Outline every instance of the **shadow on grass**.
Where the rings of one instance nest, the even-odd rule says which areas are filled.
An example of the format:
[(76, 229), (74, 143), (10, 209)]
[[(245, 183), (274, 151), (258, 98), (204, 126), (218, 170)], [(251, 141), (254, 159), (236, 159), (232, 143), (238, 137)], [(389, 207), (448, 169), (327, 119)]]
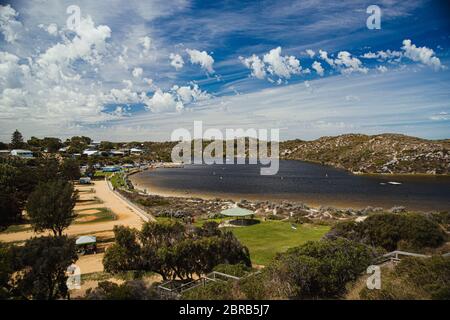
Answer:
[(260, 220), (256, 219), (234, 219), (236, 220), (231, 220), (227, 222), (231, 225), (242, 226), (248, 226), (258, 224), (260, 223)]

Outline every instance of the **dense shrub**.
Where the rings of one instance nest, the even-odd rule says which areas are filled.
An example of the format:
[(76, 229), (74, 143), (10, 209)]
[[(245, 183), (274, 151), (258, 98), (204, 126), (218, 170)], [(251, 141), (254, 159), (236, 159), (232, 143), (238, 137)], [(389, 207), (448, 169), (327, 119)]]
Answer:
[(343, 239), (333, 240), (324, 240), (316, 242), (309, 242), (299, 247), (290, 249), (285, 253), (279, 254), (269, 266), (267, 272), (269, 273), (272, 285), (275, 296), (286, 298), (311, 299), (322, 298), (335, 298), (341, 296), (345, 291), (345, 286), (348, 282), (353, 280), (363, 272), (371, 263), (375, 253), (365, 245)]
[(242, 277), (249, 273), (251, 270), (251, 268), (247, 266), (242, 263), (238, 264), (222, 264), (218, 265), (213, 268), (213, 271), (215, 271), (223, 273), (237, 277)]
[(345, 222), (337, 224), (325, 237), (333, 239), (337, 237), (342, 237), (360, 242), (377, 247), (382, 247), (389, 251), (400, 249), (409, 249), (418, 250), (428, 247), (437, 247), (444, 243), (446, 239), (446, 234), (437, 223), (428, 218), (424, 215), (418, 214), (396, 214), (387, 213), (383, 214), (378, 214), (370, 216), (362, 222), (358, 223), (354, 222)]
[(112, 282), (107, 281), (99, 282), (97, 288), (93, 289), (88, 289), (84, 298), (88, 300), (148, 300), (157, 299), (156, 291), (152, 288), (147, 287), (144, 281), (140, 280), (129, 280), (120, 285)]
[(234, 285), (233, 281), (226, 281), (224, 282), (210, 282), (204, 285), (185, 292), (182, 296), (183, 299), (188, 300), (232, 300), (236, 298), (233, 295), (233, 285)]
[[(257, 300), (266, 299), (315, 299), (338, 298), (345, 293), (347, 283), (356, 279), (372, 262), (374, 255), (373, 250), (362, 244), (343, 239), (336, 240), (324, 240), (316, 242), (309, 242), (302, 246), (288, 250), (288, 252), (278, 255), (273, 262), (260, 272), (252, 274), (237, 281), (229, 280), (225, 283), (219, 282), (208, 283), (205, 287), (199, 287), (182, 296), (187, 299), (253, 299)], [(237, 266), (220, 266), (219, 269), (230, 272), (229, 268), (237, 268)]]
[(450, 230), (450, 212), (433, 212), (428, 215), (431, 220), (443, 226), (447, 231), (448, 233)]
[(310, 223), (314, 222), (309, 218), (302, 215), (296, 214), (290, 218), (290, 220), (291, 222), (299, 224)]
[(450, 257), (435, 256), (431, 258), (418, 258), (410, 257), (402, 259), (400, 263), (396, 266), (394, 270), (382, 269), (382, 281), (380, 290), (369, 290), (365, 288), (361, 290), (360, 297), (364, 299), (441, 299), (450, 300)]

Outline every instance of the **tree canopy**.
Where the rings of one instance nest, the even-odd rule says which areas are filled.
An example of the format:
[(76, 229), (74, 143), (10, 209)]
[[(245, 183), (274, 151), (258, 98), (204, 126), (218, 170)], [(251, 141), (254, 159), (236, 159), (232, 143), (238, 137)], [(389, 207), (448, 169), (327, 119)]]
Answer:
[(71, 183), (63, 180), (56, 180), (39, 184), (36, 188), (30, 195), (26, 206), (28, 214), (35, 231), (40, 232), (46, 230), (50, 230), (56, 235), (61, 236), (64, 229), (69, 226), (76, 216), (73, 210), (77, 197), (77, 193)]
[(66, 272), (68, 267), (77, 260), (75, 244), (75, 240), (64, 237), (43, 237), (33, 238), (27, 241), (23, 247), (17, 247), (13, 248), (12, 255), (13, 267), (15, 274), (12, 287), (10, 288), (11, 296), (19, 298), (44, 300), (51, 300), (59, 298), (64, 298), (68, 296), (68, 289), (66, 284), (67, 278)]
[(170, 222), (161, 223), (153, 222), (145, 223), (140, 232), (129, 228), (116, 226), (114, 230), (116, 239), (116, 243), (107, 249), (103, 262), (106, 271), (115, 272), (130, 270), (152, 271), (158, 273), (165, 279), (192, 279), (194, 275), (201, 275), (212, 271), (215, 266), (225, 263), (233, 264), (240, 263), (251, 266), (248, 249), (240, 243), (231, 232), (223, 232), (216, 227), (216, 230), (212, 230), (212, 225), (208, 225), (207, 230), (203, 228), (196, 229), (178, 222)]
[(11, 139), (10, 147), (13, 149), (19, 149), (24, 147), (25, 145), (22, 134), (16, 129), (13, 133)]

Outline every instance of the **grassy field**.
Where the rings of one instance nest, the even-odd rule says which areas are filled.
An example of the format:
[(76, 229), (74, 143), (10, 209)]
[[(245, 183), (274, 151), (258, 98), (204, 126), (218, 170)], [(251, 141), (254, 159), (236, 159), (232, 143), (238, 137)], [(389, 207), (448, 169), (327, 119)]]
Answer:
[(315, 241), (320, 239), (325, 233), (329, 231), (330, 227), (326, 226), (306, 224), (302, 225), (296, 225), (297, 230), (294, 230), (289, 222), (277, 221), (266, 221), (251, 226), (231, 228), (233, 232), (240, 241), (242, 243), (247, 246), (250, 252), (252, 262), (256, 264), (267, 265), (273, 258), (277, 252), (285, 252), (288, 248), (297, 246), (311, 240)]
[[(78, 215), (74, 222), (72, 223), (76, 224), (80, 224), (95, 223), (102, 222), (111, 221), (116, 219), (116, 216), (110, 209), (102, 207), (98, 207), (100, 208), (92, 208), (77, 210), (76, 212)], [(98, 212), (94, 213), (88, 214), (83, 213), (83, 212), (89, 210), (95, 210)]]
[[(259, 265), (267, 265), (278, 252), (283, 252), (292, 247), (298, 246), (308, 241), (317, 241), (326, 233), (330, 230), (330, 226), (307, 224), (299, 225), (295, 225), (296, 230), (291, 227), (291, 222), (268, 220), (250, 226), (229, 228), (243, 244), (247, 246), (250, 252), (252, 262)], [(214, 221), (219, 223), (225, 220), (229, 220), (229, 218), (218, 218), (216, 219), (206, 219), (198, 220), (193, 224), (200, 226), (207, 221)], [(160, 217), (156, 219), (161, 222), (170, 220), (170, 218), (162, 218)]]
[(117, 172), (110, 177), (110, 181), (111, 183), (114, 188), (126, 188), (127, 186), (124, 178), (124, 174), (121, 172)]

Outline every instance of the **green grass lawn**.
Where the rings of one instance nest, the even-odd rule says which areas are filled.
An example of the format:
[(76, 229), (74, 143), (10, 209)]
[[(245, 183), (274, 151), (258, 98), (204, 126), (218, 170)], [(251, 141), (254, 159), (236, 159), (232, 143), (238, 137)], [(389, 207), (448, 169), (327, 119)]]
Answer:
[(285, 251), (289, 248), (298, 246), (310, 240), (315, 241), (320, 239), (330, 228), (329, 226), (315, 225), (308, 224), (300, 225), (296, 225), (296, 230), (292, 229), (290, 222), (276, 221), (266, 221), (255, 225), (231, 228), (233, 232), (240, 241), (242, 243), (247, 246), (250, 252), (252, 262), (261, 265), (266, 265), (272, 260), (276, 253)]
[[(260, 223), (248, 226), (227, 228), (233, 232), (242, 244), (248, 247), (251, 257), (252, 263), (260, 265), (267, 265), (278, 252), (284, 252), (289, 248), (298, 246), (308, 241), (315, 241), (320, 240), (322, 236), (330, 230), (330, 226), (309, 224), (296, 224), (296, 230), (291, 228), (291, 222), (269, 220), (267, 221), (260, 221)], [(205, 219), (200, 219), (195, 221), (194, 225), (200, 226), (207, 221), (214, 221), (219, 223), (225, 220), (231, 220), (228, 216), (227, 218)], [(156, 217), (157, 221), (162, 222), (170, 221), (172, 219), (165, 217)]]
[(124, 178), (124, 174), (121, 172), (116, 172), (115, 174), (111, 175), (110, 180), (111, 183), (114, 188), (126, 188), (127, 186), (127, 185)]
[(94, 173), (94, 177), (106, 177), (104, 176), (108, 177), (112, 175), (114, 173), (110, 172), (103, 172), (102, 170), (98, 170)]
[[(99, 208), (91, 208), (87, 209), (77, 210), (78, 216), (73, 223), (76, 224), (81, 224), (96, 223), (101, 222), (112, 221), (116, 219), (116, 216), (110, 209), (101, 207)], [(87, 214), (83, 214), (83, 211), (88, 210), (93, 210), (91, 209), (98, 210), (98, 212), (97, 213)], [(76, 219), (83, 218), (84, 217), (93, 217), (92, 220), (86, 221), (78, 220)]]

